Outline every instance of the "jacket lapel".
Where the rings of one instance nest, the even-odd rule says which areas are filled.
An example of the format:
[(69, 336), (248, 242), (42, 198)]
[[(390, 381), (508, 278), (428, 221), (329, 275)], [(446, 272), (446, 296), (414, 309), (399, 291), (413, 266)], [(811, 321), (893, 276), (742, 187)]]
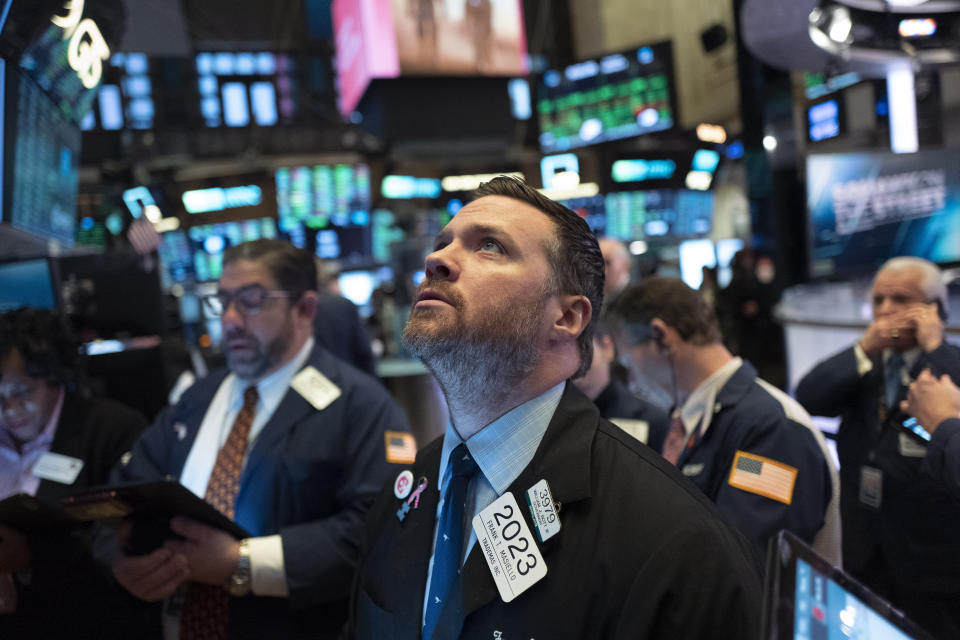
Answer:
[[(79, 405), (79, 401), (70, 394), (65, 392), (64, 402), (50, 449), (50, 452), (83, 460), (85, 459), (83, 425), (83, 413)], [(70, 489), (71, 485), (65, 485), (44, 479), (39, 482), (36, 497), (41, 500), (55, 503), (60, 496)], [(85, 471), (81, 469), (77, 479), (82, 477)]]
[(438, 478), (442, 439), (436, 441), (419, 456), (413, 469), (416, 487), (422, 477), (428, 478), (428, 486), (421, 495), (418, 507), (409, 509), (402, 522), (394, 515), (404, 501), (392, 499), (388, 526), (397, 527), (396, 535), (392, 536), (393, 541), (390, 559), (393, 578), (391, 583), (403, 586), (394, 595), (396, 606), (390, 607), (396, 612), (410, 612), (410, 615), (397, 616), (396, 622), (400, 627), (396, 636), (406, 638), (420, 638), (428, 566), (433, 542), (437, 508), (439, 500)]

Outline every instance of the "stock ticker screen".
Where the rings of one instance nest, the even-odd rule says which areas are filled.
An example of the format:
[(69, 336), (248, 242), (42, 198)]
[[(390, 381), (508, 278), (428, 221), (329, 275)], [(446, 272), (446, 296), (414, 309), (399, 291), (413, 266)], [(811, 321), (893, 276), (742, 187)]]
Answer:
[(537, 108), (540, 129), (540, 145), (543, 152), (547, 153), (670, 129), (675, 123), (675, 105), (671, 46), (669, 41), (577, 63), (562, 69), (545, 71), (538, 81)]

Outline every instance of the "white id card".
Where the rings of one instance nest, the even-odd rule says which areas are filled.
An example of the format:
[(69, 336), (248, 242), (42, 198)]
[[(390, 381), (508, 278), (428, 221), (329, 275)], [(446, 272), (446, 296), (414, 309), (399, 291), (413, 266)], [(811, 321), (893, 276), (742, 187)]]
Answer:
[(290, 386), (319, 411), (323, 410), (341, 395), (341, 389), (331, 381), (313, 366), (308, 366), (299, 372), (292, 380)]
[(861, 467), (859, 500), (862, 504), (878, 511), (882, 502), (882, 486), (883, 476), (882, 471), (876, 468), (865, 465)]
[(478, 542), (503, 601), (508, 603), (543, 578), (547, 572), (547, 568), (535, 541), (523, 517), (517, 502), (512, 493), (508, 492), (474, 517), (473, 524)]
[(84, 465), (83, 461), (80, 459), (51, 452), (47, 452), (41, 455), (32, 468), (32, 474), (38, 478), (48, 480), (67, 485), (73, 484)]
[(531, 514), (531, 518), (534, 524), (537, 536), (541, 543), (550, 538), (560, 531), (561, 525), (549, 486), (546, 479), (542, 479), (530, 488), (526, 494), (526, 501)]

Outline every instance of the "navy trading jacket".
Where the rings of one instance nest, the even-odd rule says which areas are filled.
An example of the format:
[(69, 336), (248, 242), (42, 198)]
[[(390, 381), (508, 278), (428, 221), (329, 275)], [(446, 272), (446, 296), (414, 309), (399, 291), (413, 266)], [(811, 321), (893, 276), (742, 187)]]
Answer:
[[(898, 426), (907, 416), (899, 411), (899, 401), (906, 397), (907, 385), (902, 385), (892, 409), (884, 407), (884, 380), (882, 358), (872, 360), (872, 369), (864, 375), (859, 374), (854, 346), (818, 363), (800, 382), (796, 392), (797, 399), (814, 415), (842, 416), (836, 440), (840, 467), (844, 566), (856, 574), (878, 557), (887, 568), (889, 575), (905, 588), (953, 598), (960, 589), (960, 503), (939, 479), (921, 472), (929, 448), (907, 434)], [(927, 367), (936, 377), (947, 373), (956, 385), (960, 380), (960, 349), (945, 342), (935, 350), (921, 355), (908, 374), (906, 384)], [(865, 466), (882, 473), (882, 493), (879, 507), (861, 503), (861, 475)]]
[[(409, 432), (405, 415), (379, 382), (315, 346), (304, 366), (314, 366), (343, 392), (320, 412), (294, 390), (290, 388), (254, 442), (241, 477), (234, 520), (253, 536), (281, 535), (289, 598), (247, 596), (230, 599), (228, 634), (230, 639), (275, 637), (292, 638), (332, 637), (346, 619), (347, 601), (367, 510), (381, 487), (399, 468), (386, 460), (385, 431)], [(210, 402), (228, 372), (224, 369), (201, 380), (185, 392), (178, 404), (163, 411), (134, 447), (129, 462), (115, 471), (118, 480), (155, 480), (169, 476), (178, 479)]]
[(795, 401), (757, 377), (755, 368), (745, 361), (718, 392), (709, 425), (703, 437), (691, 438), (692, 445), (682, 452), (677, 465), (755, 545), (758, 553), (765, 554), (768, 542), (781, 529), (789, 530), (811, 545), (822, 555), (835, 564), (840, 562), (840, 539), (836, 473), (820, 434), (812, 425), (809, 417)]
[[(538, 546), (548, 569), (544, 577), (506, 604), (501, 598), (479, 543), (471, 548), (433, 638), (451, 640), (456, 637), (470, 640), (548, 638), (555, 640), (662, 638), (751, 638), (757, 634), (760, 599), (757, 569), (747, 541), (721, 518), (712, 504), (660, 456), (599, 416), (596, 406), (570, 383), (530, 464), (507, 490), (524, 506), (526, 490), (545, 478), (559, 507), (560, 531)], [(443, 439), (436, 440), (420, 452), (411, 470), (415, 477), (427, 476), (428, 484), (416, 508), (408, 511), (402, 522), (397, 516), (399, 501), (389, 486), (383, 491), (371, 511), (351, 603), (350, 637), (364, 640), (419, 639), (428, 566), (433, 542), (438, 499), (437, 482)], [(520, 507), (525, 523), (533, 531), (529, 510)]]

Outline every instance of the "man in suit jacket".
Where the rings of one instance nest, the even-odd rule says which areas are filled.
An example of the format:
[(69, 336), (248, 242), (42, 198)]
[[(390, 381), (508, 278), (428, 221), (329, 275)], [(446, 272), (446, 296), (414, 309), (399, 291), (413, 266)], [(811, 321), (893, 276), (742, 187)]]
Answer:
[(321, 290), (318, 294), (317, 309), (314, 321), (314, 338), (325, 348), (339, 358), (372, 376), (376, 376), (375, 362), (369, 339), (360, 319), (356, 305), (343, 296)]
[(660, 451), (669, 426), (669, 416), (664, 410), (647, 400), (638, 397), (631, 393), (625, 381), (620, 380), (614, 367), (619, 366), (615, 344), (607, 322), (600, 318), (596, 323), (593, 341), (593, 359), (589, 370), (581, 377), (574, 380), (574, 384), (593, 401), (602, 416), (656, 451)]
[[(51, 505), (78, 489), (106, 483), (111, 469), (147, 424), (139, 413), (115, 402), (87, 399), (79, 382), (78, 346), (54, 312), (25, 308), (0, 315), (0, 500), (22, 492)], [(115, 590), (103, 571), (93, 562), (89, 527), (50, 531), (19, 531), (0, 523), (0, 638), (77, 637), (125, 638), (142, 633), (136, 626), (141, 612), (129, 610), (121, 592)], [(58, 473), (57, 460), (67, 464)]]
[[(204, 302), (221, 315), (228, 370), (211, 374), (188, 390), (177, 404), (165, 410), (134, 446), (130, 459), (116, 471), (117, 480), (176, 479), (238, 522), (251, 536), (240, 541), (219, 530), (179, 517), (170, 522), (172, 531), (182, 537), (140, 556), (122, 555), (113, 566), (116, 579), (133, 594), (147, 601), (165, 600), (164, 633), (167, 638), (332, 638), (346, 618), (346, 603), (365, 514), (376, 493), (397, 463), (412, 460), (414, 446), (404, 414), (376, 380), (345, 364), (315, 344), (312, 336), (316, 299), (316, 272), (311, 256), (281, 241), (262, 240), (233, 247), (226, 252), (217, 296)], [(216, 621), (211, 627), (202, 627), (203, 619)]]
[(350, 631), (355, 638), (524, 638), (751, 637), (756, 631), (759, 600), (756, 571), (745, 542), (681, 476), (640, 443), (600, 417), (594, 405), (566, 380), (585, 372), (591, 362), (593, 314), (601, 308), (604, 263), (595, 238), (581, 218), (522, 183), (502, 176), (480, 187), (478, 196), (440, 232), (403, 337), (406, 344), (437, 375), (451, 411), (444, 438), (431, 443), (379, 498), (371, 513), (352, 601)]
[(842, 416), (836, 442), (840, 465), (844, 568), (930, 631), (948, 637), (960, 637), (960, 609), (956, 605), (960, 584), (960, 505), (941, 483), (920, 472), (928, 449), (899, 426), (907, 416), (900, 411), (899, 402), (905, 397), (908, 383), (924, 369), (960, 381), (960, 350), (944, 341), (946, 290), (937, 267), (922, 258), (893, 258), (879, 269), (872, 286), (873, 320), (856, 344), (818, 364), (800, 381), (795, 396), (812, 415)]

